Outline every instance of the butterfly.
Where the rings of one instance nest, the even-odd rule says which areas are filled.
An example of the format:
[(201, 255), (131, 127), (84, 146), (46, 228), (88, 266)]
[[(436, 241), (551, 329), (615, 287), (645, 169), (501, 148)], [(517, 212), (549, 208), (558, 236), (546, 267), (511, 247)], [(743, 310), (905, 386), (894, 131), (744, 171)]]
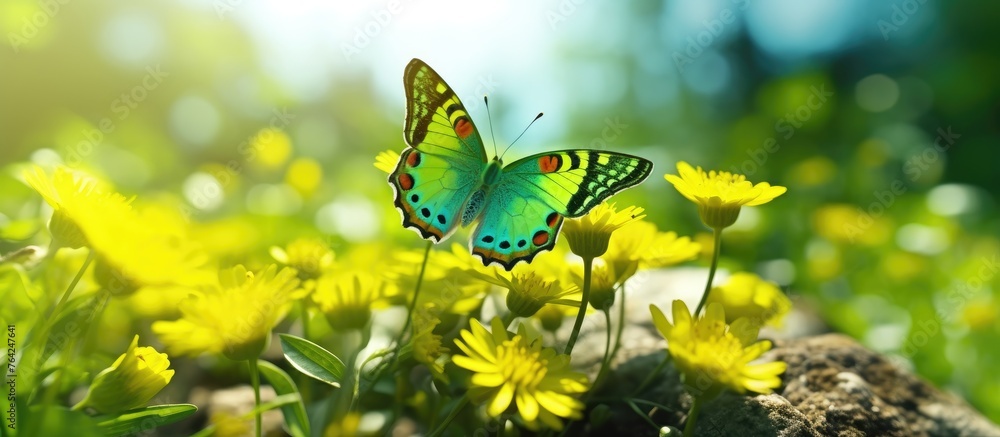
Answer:
[(481, 136), (461, 101), (438, 73), (420, 59), (412, 59), (406, 67), (403, 78), (406, 97), (404, 138), (407, 145), (388, 180), (393, 189), (395, 206), (401, 213), (403, 226), (414, 230), (423, 238), (438, 243), (450, 236), (458, 227), (478, 223), (470, 239), (470, 251), (486, 265), (496, 264), (509, 271), (520, 261), (530, 262), (539, 253), (553, 248), (564, 218), (582, 216), (612, 195), (643, 181), (652, 171), (652, 163), (645, 159), (625, 154), (593, 150), (566, 150), (547, 152), (526, 157), (504, 166), (500, 158), (488, 159)]

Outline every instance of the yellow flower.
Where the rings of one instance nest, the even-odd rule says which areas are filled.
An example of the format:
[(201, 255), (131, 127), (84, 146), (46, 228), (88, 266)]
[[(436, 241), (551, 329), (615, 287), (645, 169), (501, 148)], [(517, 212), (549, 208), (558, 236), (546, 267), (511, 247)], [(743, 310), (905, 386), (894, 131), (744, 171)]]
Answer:
[[(542, 307), (539, 311), (534, 314), (533, 318), (537, 319), (543, 329), (551, 333), (555, 334), (559, 329), (568, 317), (575, 317), (579, 310), (581, 293), (575, 293), (575, 300), (569, 299), (573, 302), (572, 306), (562, 305), (547, 305)], [(592, 308), (588, 307), (588, 313), (593, 312)]]
[(765, 182), (754, 185), (743, 175), (720, 171), (711, 171), (707, 173), (699, 167), (695, 169), (688, 163), (682, 161), (677, 164), (679, 176), (668, 174), (664, 176), (684, 197), (697, 204), (702, 221), (712, 229), (721, 229), (731, 225), (737, 220), (741, 206), (756, 206), (769, 202), (787, 191), (785, 187), (771, 185)]
[(103, 414), (117, 413), (137, 408), (144, 405), (169, 383), (175, 371), (168, 368), (170, 364), (167, 354), (157, 352), (153, 347), (137, 347), (139, 336), (135, 335), (128, 349), (109, 367), (100, 372), (94, 379), (85, 398), (72, 409), (92, 408)]
[(594, 208), (587, 214), (579, 218), (564, 221), (563, 231), (573, 253), (584, 258), (593, 258), (601, 256), (607, 251), (610, 238), (615, 231), (630, 223), (643, 217), (643, 208), (631, 206), (617, 212), (613, 204), (602, 203)]
[(285, 249), (276, 246), (270, 247), (270, 253), (273, 258), (280, 263), (296, 269), (299, 278), (304, 281), (316, 279), (334, 263), (334, 253), (324, 241), (313, 238), (299, 238), (289, 243)]
[(313, 300), (324, 314), (332, 327), (337, 330), (343, 330), (362, 329), (366, 327), (371, 317), (373, 307), (385, 305), (384, 299), (389, 295), (389, 287), (384, 281), (372, 274), (362, 271), (328, 273), (320, 277), (315, 290), (312, 295)]
[(387, 150), (382, 152), (381, 152), (376, 156), (375, 167), (388, 174), (394, 170), (399, 160), (399, 153), (394, 150)]
[[(588, 301), (591, 307), (598, 310), (604, 310), (610, 308), (614, 303), (616, 290), (621, 284), (619, 277), (615, 271), (613, 265), (609, 265), (605, 263), (599, 263), (592, 266), (591, 281), (591, 287)], [(582, 265), (575, 265), (572, 271), (573, 279), (577, 286), (582, 289), (584, 280), (584, 273)]]
[(771, 348), (771, 342), (766, 340), (757, 341), (758, 328), (745, 318), (736, 319), (731, 325), (726, 324), (723, 306), (718, 303), (709, 303), (704, 316), (695, 321), (683, 301), (675, 300), (672, 305), (673, 323), (668, 322), (663, 313), (655, 305), (650, 305), (654, 324), (668, 343), (668, 350), (684, 378), (684, 382), (691, 395), (705, 400), (710, 399), (726, 388), (742, 394), (747, 391), (766, 394), (781, 386), (780, 374), (786, 370), (786, 363), (778, 361), (760, 364), (749, 364)]
[(255, 359), (264, 349), (272, 328), (284, 315), (289, 296), (299, 283), (294, 269), (286, 268), (278, 271), (276, 266), (271, 265), (257, 274), (250, 272), (240, 265), (220, 272), (219, 284), (206, 292), (193, 292), (193, 296), (181, 305), (182, 318), (175, 321), (156, 321), (151, 328), (174, 355), (197, 355), (202, 353), (223, 354), (233, 360)]
[(470, 322), (471, 330), (462, 330), (460, 339), (454, 341), (465, 355), (456, 355), (451, 358), (456, 365), (473, 372), (469, 394), (474, 401), (486, 403), (488, 416), (497, 417), (515, 405), (517, 413), (529, 429), (538, 430), (540, 424), (555, 430), (561, 430), (563, 426), (560, 418), (581, 419), (584, 404), (572, 396), (585, 392), (589, 386), (589, 379), (583, 374), (570, 369), (570, 356), (556, 353), (554, 348), (543, 348), (540, 336), (529, 334), (524, 325), (520, 325), (517, 335), (510, 336), (499, 318), (494, 318), (491, 324), (492, 334), (475, 318)]
[(701, 250), (701, 244), (693, 241), (690, 237), (679, 237), (676, 232), (659, 232), (655, 224), (640, 220), (623, 227), (612, 236), (607, 251), (601, 258), (610, 265), (617, 276), (614, 282), (623, 282), (635, 274), (638, 270), (665, 267), (696, 258)]
[(207, 260), (186, 237), (186, 226), (179, 209), (150, 204), (139, 211), (134, 210), (130, 200), (117, 193), (103, 191), (98, 181), (74, 174), (65, 167), (58, 167), (50, 178), (44, 170), (37, 166), (23, 174), (26, 180), (54, 209), (50, 227), (55, 244), (72, 248), (88, 246), (96, 256), (95, 278), (105, 289), (117, 295), (130, 294), (140, 287), (154, 285), (196, 285), (210, 281), (210, 275), (200, 268)]
[[(417, 304), (433, 303), (444, 311), (457, 314), (467, 314), (480, 306), (484, 295), (489, 292), (490, 284), (482, 279), (493, 278), (494, 267), (487, 267), (470, 254), (468, 249), (457, 243), (453, 243), (450, 250), (430, 250), (429, 256)], [(409, 251), (396, 251), (392, 265), (388, 266), (389, 275), (394, 278), (400, 290), (405, 290), (407, 294), (406, 299), (411, 299), (424, 257), (424, 249)]]
[(706, 303), (719, 302), (725, 309), (727, 323), (731, 323), (740, 318), (746, 318), (753, 324), (759, 327), (767, 324), (777, 327), (781, 327), (785, 316), (792, 309), (792, 304), (788, 297), (774, 284), (764, 280), (755, 274), (743, 272), (739, 272), (732, 275), (725, 285), (712, 287)]
[(664, 267), (676, 264), (685, 261), (695, 259), (701, 251), (702, 247), (700, 243), (692, 241), (691, 237), (681, 237), (675, 232), (671, 231), (669, 232), (657, 232), (644, 256), (642, 257), (640, 267), (651, 268)]
[(570, 301), (563, 298), (569, 295), (580, 291), (574, 287), (565, 288), (560, 285), (559, 281), (547, 281), (534, 271), (522, 270), (513, 274), (510, 280), (501, 275), (496, 276), (501, 282), (503, 287), (507, 289), (506, 305), (513, 314), (519, 317), (530, 317), (536, 313), (546, 304), (579, 305), (579, 301)]
[(204, 267), (208, 259), (188, 237), (188, 226), (180, 210), (173, 205), (145, 205), (140, 210), (124, 212), (115, 223), (92, 233), (90, 239), (97, 256), (95, 267), (95, 279), (107, 290), (119, 296), (130, 294), (143, 286), (166, 286), (171, 285), (196, 286), (213, 283), (213, 274)]
[[(462, 264), (463, 272), (473, 278), (507, 289), (506, 306), (516, 317), (530, 317), (548, 304), (569, 305), (579, 308), (579, 300), (567, 300), (567, 296), (580, 293), (580, 288), (565, 284), (569, 282), (561, 279), (562, 274), (566, 269), (566, 263), (562, 261), (563, 257), (553, 252), (542, 253), (531, 263), (520, 264), (510, 271), (484, 266), (474, 258), (468, 257), (473, 262), (468, 265)], [(468, 254), (467, 250), (455, 244), (455, 249)]]
[(53, 243), (60, 247), (78, 248), (93, 245), (90, 240), (95, 232), (105, 232), (109, 227), (116, 228), (122, 217), (131, 211), (130, 200), (120, 194), (99, 189), (97, 180), (75, 173), (63, 166), (56, 167), (54, 174), (50, 176), (40, 166), (35, 166), (31, 169), (25, 171), (23, 175), (28, 185), (41, 195), (46, 202), (53, 208), (53, 214), (49, 224), (49, 228), (53, 238)]
[(438, 314), (440, 310), (434, 304), (428, 304), (414, 311), (413, 318), (411, 343), (413, 352), (413, 356), (416, 361), (424, 364), (430, 369), (432, 374), (437, 378), (447, 381), (447, 376), (444, 372), (444, 355), (450, 350), (442, 345), (442, 336), (432, 333), (441, 322)]

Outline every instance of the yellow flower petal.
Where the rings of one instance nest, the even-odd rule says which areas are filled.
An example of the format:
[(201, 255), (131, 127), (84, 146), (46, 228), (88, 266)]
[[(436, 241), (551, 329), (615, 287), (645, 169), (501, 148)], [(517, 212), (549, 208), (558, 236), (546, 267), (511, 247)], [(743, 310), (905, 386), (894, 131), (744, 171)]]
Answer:
[(562, 417), (570, 417), (582, 410), (583, 405), (580, 401), (565, 395), (548, 391), (541, 391), (536, 394), (536, 398), (541, 406), (555, 415)]
[(682, 300), (673, 300), (672, 307), (673, 324), (676, 328), (682, 326), (686, 327), (691, 326), (692, 318), (687, 306)]
[[(503, 375), (499, 373), (477, 373), (472, 376), (471, 381), (474, 385), (485, 387), (498, 387), (506, 382), (506, 381)], [(469, 366), (461, 365), (456, 360), (456, 365), (458, 365), (474, 372), (496, 372), (497, 370), (495, 366), (479, 366), (473, 365)], [(453, 358), (465, 358), (464, 362), (472, 361), (478, 363), (478, 361), (468, 359), (464, 357), (457, 356)]]
[(700, 168), (695, 168), (683, 161), (677, 164), (678, 175), (665, 175), (665, 179), (674, 186), (681, 195), (698, 205), (701, 218), (710, 228), (717, 229), (728, 227), (735, 222), (741, 206), (754, 206), (766, 203), (786, 192), (786, 187), (772, 186), (766, 182), (755, 185), (746, 180), (746, 176), (722, 171), (714, 171), (706, 172)]
[(220, 272), (219, 284), (205, 290), (196, 292), (181, 306), (182, 317), (174, 321), (157, 321), (152, 325), (152, 329), (172, 354), (185, 355), (198, 355), (203, 353), (224, 354), (231, 359), (238, 360), (256, 358), (263, 349), (273, 327), (284, 315), (289, 297), (298, 285), (295, 270), (286, 268), (278, 271), (276, 266), (272, 265), (254, 274), (240, 266)]
[(74, 409), (91, 408), (105, 414), (112, 414), (143, 406), (170, 382), (175, 371), (167, 368), (171, 365), (166, 354), (160, 353), (151, 347), (138, 347), (139, 336), (135, 335), (127, 350), (109, 367), (100, 372), (94, 379), (86, 396)]
[(538, 402), (534, 397), (521, 392), (519, 392), (516, 397), (516, 403), (519, 413), (526, 421), (531, 422), (535, 421), (538, 416), (539, 410), (539, 406)]
[(515, 391), (513, 383), (506, 383), (501, 385), (488, 406), (487, 413), (493, 417), (498, 417), (509, 407)]
[(393, 150), (387, 150), (382, 152), (381, 152), (376, 156), (376, 160), (374, 166), (387, 174), (392, 173), (396, 166), (399, 160), (399, 153)]
[(654, 324), (661, 333), (665, 338), (669, 338), (671, 332), (673, 327), (659, 308), (652, 304), (649, 306)]
[(698, 392), (692, 395), (710, 399), (726, 387), (740, 394), (748, 390), (760, 393), (768, 393), (782, 383), (778, 377), (786, 368), (785, 363), (748, 364), (771, 348), (771, 341), (756, 341), (758, 328), (746, 319), (739, 319), (729, 326), (725, 321), (725, 310), (721, 304), (714, 302), (708, 305), (705, 315), (701, 317), (692, 317), (683, 301), (675, 300), (673, 304), (674, 326), (670, 329), (662, 329), (664, 325), (669, 326), (662, 314), (655, 306), (651, 308), (654, 323), (668, 341), (668, 351), (674, 359), (676, 368), (682, 373), (687, 384), (698, 387)]
[[(510, 410), (513, 403), (522, 421), (529, 429), (536, 430), (541, 426), (560, 430), (562, 426), (561, 418), (581, 418), (584, 404), (570, 396), (585, 392), (590, 384), (586, 376), (569, 368), (569, 357), (551, 348), (543, 348), (540, 334), (522, 324), (514, 336), (509, 336), (504, 325), (498, 317), (489, 322), (492, 332), (488, 332), (479, 321), (474, 319), (470, 321), (470, 329), (462, 331), (456, 343), (466, 355), (456, 355), (451, 358), (456, 365), (474, 372), (470, 381), (469, 393), (474, 402), (485, 402), (487, 414), (494, 418)], [(484, 351), (487, 347), (493, 351)]]

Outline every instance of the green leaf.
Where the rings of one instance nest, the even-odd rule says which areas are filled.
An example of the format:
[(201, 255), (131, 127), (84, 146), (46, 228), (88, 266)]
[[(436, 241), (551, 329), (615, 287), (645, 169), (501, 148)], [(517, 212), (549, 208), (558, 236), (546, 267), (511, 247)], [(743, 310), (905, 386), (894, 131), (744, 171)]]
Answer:
[(330, 352), (315, 344), (305, 339), (288, 334), (280, 334), (280, 339), (285, 358), (299, 371), (310, 377), (339, 388), (345, 372), (345, 365), (340, 359)]
[(98, 426), (106, 436), (116, 436), (137, 434), (184, 419), (197, 411), (197, 407), (190, 404), (166, 404), (136, 409), (115, 415), (106, 415), (95, 417), (98, 421)]
[(271, 385), (278, 395), (293, 395), (298, 396), (297, 402), (287, 405), (281, 407), (289, 433), (294, 437), (307, 437), (310, 433), (309, 424), (304, 404), (296, 386), (289, 375), (272, 363), (262, 360), (258, 360), (258, 370)]
[[(25, 321), (35, 316), (35, 309), (29, 289), (31, 281), (25, 271), (23, 266), (15, 264), (0, 264), (0, 301), (4, 302), (0, 310), (0, 315), (6, 323), (11, 324)], [(18, 335), (23, 336), (23, 332)]]
[(22, 219), (10, 221), (4, 227), (0, 228), (0, 239), (8, 240), (21, 241), (27, 240), (39, 231), (44, 226), (44, 222), (37, 218), (31, 218), (29, 219)]

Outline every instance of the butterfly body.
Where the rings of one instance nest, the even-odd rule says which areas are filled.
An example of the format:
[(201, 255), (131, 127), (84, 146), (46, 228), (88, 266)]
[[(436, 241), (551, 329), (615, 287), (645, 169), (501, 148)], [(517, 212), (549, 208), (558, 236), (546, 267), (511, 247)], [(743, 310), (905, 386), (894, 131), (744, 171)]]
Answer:
[(404, 74), (407, 103), (404, 136), (408, 146), (388, 180), (394, 191), (394, 202), (403, 219), (403, 225), (416, 231), (424, 238), (440, 243), (459, 227), (478, 222), (470, 241), (470, 250), (486, 264), (498, 264), (508, 270), (521, 261), (529, 261), (538, 253), (553, 248), (564, 217), (579, 217), (613, 194), (641, 182), (651, 171), (652, 163), (642, 158), (611, 152), (587, 150), (566, 150), (542, 153), (524, 158), (505, 166), (499, 158), (487, 159), (482, 139), (460, 100), (440, 76), (422, 61), (414, 59), (408, 65)]

